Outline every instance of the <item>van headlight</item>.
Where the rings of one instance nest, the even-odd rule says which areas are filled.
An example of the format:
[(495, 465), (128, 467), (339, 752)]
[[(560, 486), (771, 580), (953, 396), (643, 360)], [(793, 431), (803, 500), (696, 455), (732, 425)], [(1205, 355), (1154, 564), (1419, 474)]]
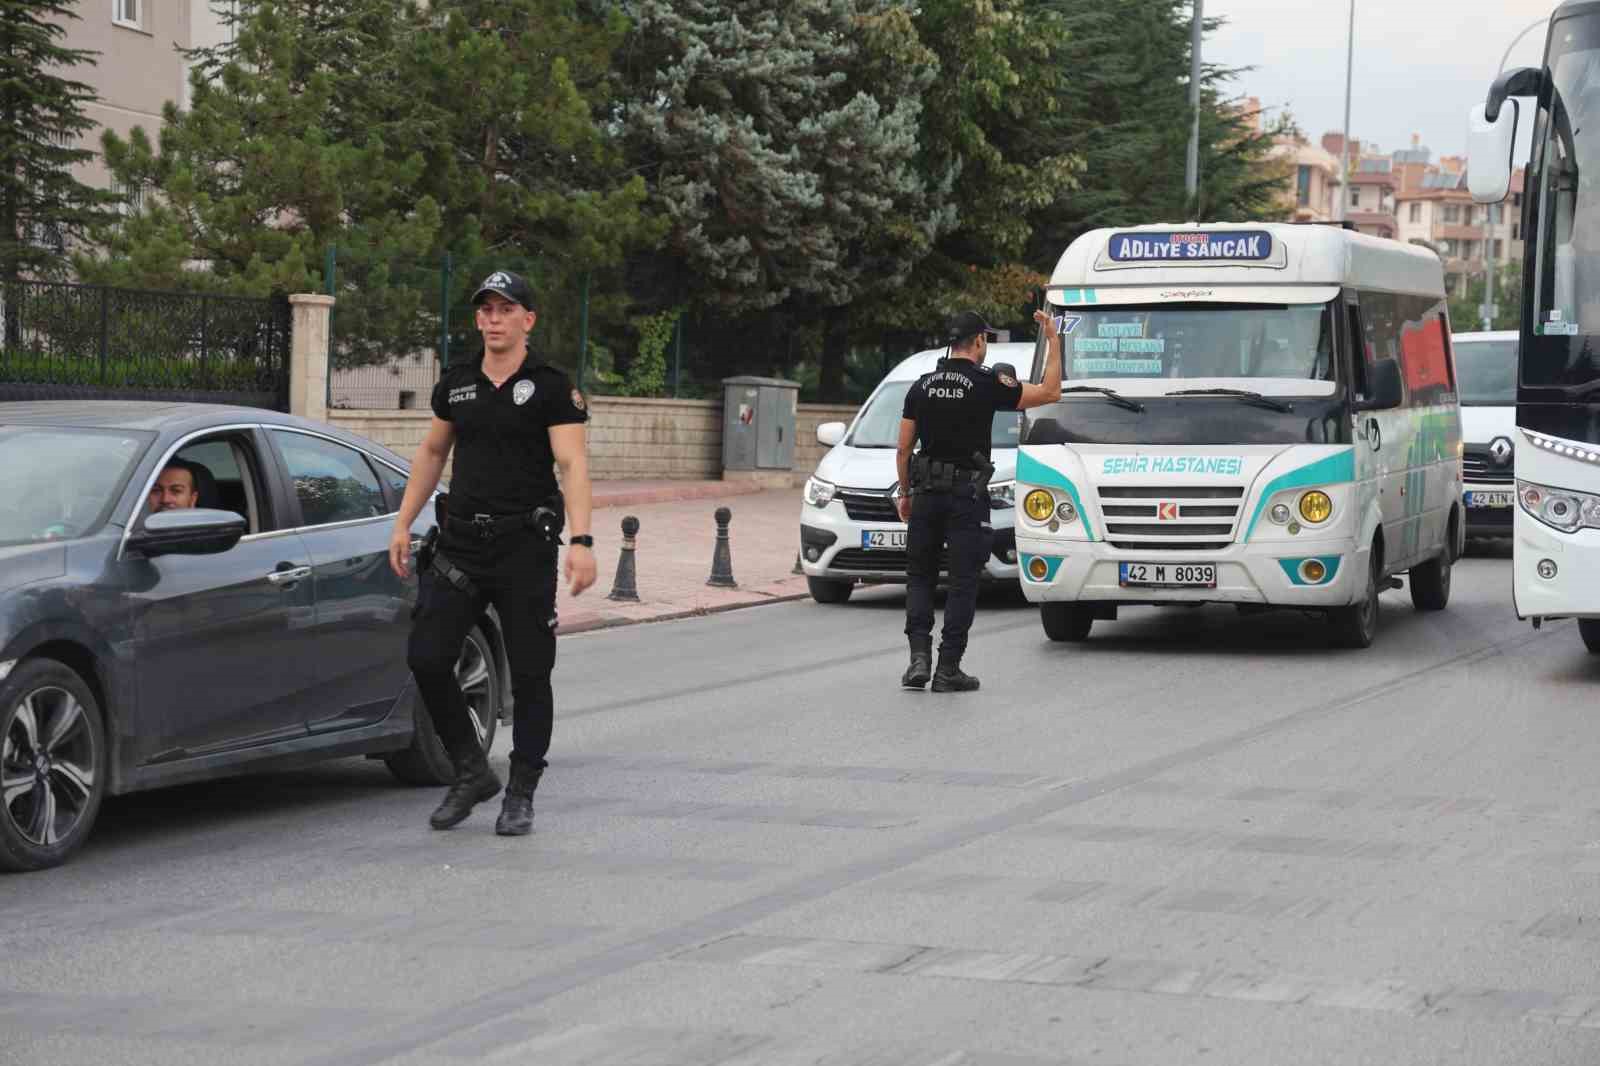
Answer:
[(1316, 490), (1312, 490), (1303, 494), (1298, 500), (1298, 509), (1303, 519), (1310, 524), (1319, 524), (1328, 520), (1333, 511), (1333, 505), (1331, 499), (1326, 493)]
[(1558, 489), (1517, 481), (1518, 499), (1523, 510), (1538, 521), (1564, 532), (1574, 532), (1581, 528), (1600, 529), (1600, 496), (1570, 490)]
[(991, 509), (1009, 509), (1015, 506), (1015, 481), (1005, 481), (991, 484), (989, 488), (989, 496)]
[(1024, 499), (1024, 510), (1028, 517), (1036, 522), (1044, 522), (1049, 520), (1055, 509), (1055, 500), (1051, 493), (1042, 489), (1036, 489), (1029, 492)]
[(808, 504), (820, 508), (826, 507), (834, 497), (837, 490), (835, 485), (814, 477), (807, 480), (805, 487), (805, 499)]

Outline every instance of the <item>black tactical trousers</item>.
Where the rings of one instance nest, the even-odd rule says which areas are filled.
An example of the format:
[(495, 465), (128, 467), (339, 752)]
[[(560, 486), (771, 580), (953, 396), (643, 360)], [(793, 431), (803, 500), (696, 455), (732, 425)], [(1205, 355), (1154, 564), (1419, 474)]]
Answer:
[(913, 639), (931, 637), (934, 621), (933, 593), (939, 576), (941, 549), (949, 545), (949, 580), (939, 655), (958, 660), (965, 650), (976, 609), (979, 573), (990, 551), (992, 531), (988, 526), (990, 498), (982, 488), (967, 486), (948, 492), (918, 492), (913, 496), (908, 535), (906, 634)]
[(447, 535), (441, 539), (440, 551), (470, 578), (478, 593), (476, 597), (462, 592), (435, 571), (419, 575), (419, 597), (408, 648), (408, 661), (421, 697), (446, 748), (454, 753), (478, 737), (454, 670), (466, 637), (488, 604), (494, 606), (503, 631), (514, 694), (512, 759), (535, 769), (544, 769), (554, 724), (551, 677), (556, 651), (557, 547), (530, 532), (519, 531), (485, 542)]

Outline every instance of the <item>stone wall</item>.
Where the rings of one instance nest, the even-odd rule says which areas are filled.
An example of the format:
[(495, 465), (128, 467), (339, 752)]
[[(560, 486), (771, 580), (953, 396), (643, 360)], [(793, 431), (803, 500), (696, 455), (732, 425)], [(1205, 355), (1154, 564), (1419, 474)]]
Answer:
[[(721, 406), (720, 402), (590, 397), (591, 419), (588, 429), (591, 475), (595, 480), (715, 480), (721, 478)], [(409, 459), (426, 434), (431, 416), (429, 411), (372, 411), (335, 409), (328, 412), (329, 422), (382, 444)], [(816, 442), (816, 426), (827, 421), (849, 421), (856, 407), (802, 404), (798, 407), (793, 481), (798, 484), (808, 477), (827, 450)]]

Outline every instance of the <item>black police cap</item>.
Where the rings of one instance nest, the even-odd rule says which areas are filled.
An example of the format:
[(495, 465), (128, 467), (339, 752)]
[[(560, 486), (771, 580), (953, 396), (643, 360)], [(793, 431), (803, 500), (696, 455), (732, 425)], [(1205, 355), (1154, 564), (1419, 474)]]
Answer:
[(969, 310), (954, 315), (948, 323), (947, 339), (950, 344), (959, 344), (981, 333), (987, 334), (996, 332), (979, 313)]
[(492, 293), (497, 294), (525, 309), (532, 310), (534, 299), (533, 291), (527, 281), (519, 275), (508, 271), (495, 271), (484, 280), (473, 295), (471, 302), (475, 305), (479, 304), (485, 295)]

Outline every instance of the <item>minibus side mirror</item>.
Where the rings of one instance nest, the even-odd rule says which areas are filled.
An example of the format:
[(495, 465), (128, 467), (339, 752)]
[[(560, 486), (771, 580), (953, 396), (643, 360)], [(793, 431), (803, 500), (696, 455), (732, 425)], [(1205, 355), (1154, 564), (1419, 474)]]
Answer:
[(1403, 403), (1403, 390), (1400, 366), (1395, 359), (1379, 360), (1369, 369), (1370, 387), (1369, 396), (1351, 405), (1355, 411), (1386, 410), (1398, 407)]

